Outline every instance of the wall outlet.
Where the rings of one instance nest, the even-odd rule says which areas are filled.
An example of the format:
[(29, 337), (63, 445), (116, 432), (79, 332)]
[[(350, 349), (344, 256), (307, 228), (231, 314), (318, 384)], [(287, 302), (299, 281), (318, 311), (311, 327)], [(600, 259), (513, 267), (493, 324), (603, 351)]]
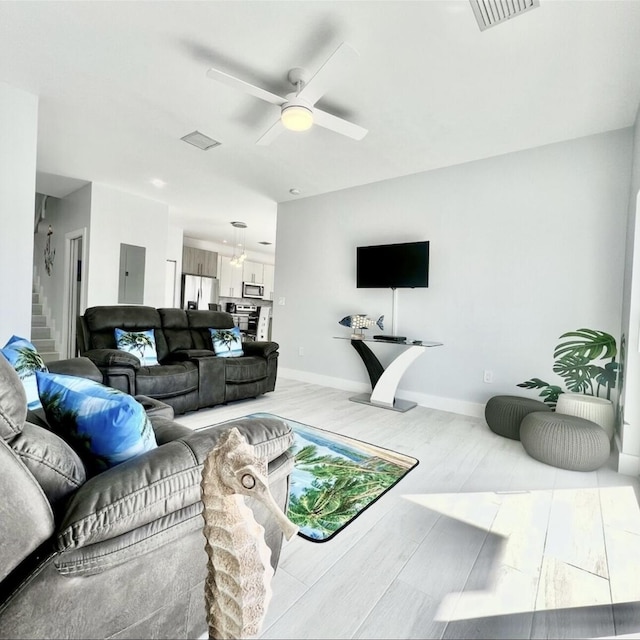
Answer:
[(489, 370), (485, 370), (484, 372), (483, 379), (484, 383), (493, 383), (493, 372)]
[(300, 346), (298, 350), (298, 355), (300, 356), (304, 356), (304, 347)]
[(278, 300), (278, 305), (283, 306), (285, 305), (285, 297), (279, 297)]

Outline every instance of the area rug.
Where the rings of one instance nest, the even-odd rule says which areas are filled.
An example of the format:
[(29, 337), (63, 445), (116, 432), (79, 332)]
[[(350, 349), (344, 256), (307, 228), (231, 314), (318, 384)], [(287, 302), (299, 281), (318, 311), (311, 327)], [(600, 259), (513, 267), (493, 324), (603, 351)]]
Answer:
[(418, 459), (365, 442), (267, 413), (256, 413), (244, 417), (278, 418), (288, 423), (294, 432), (295, 440), (289, 451), (295, 456), (295, 465), (291, 476), (289, 505), (287, 515), (292, 522), (299, 526), (299, 536), (314, 542), (326, 542), (334, 537), (399, 481), (418, 464)]

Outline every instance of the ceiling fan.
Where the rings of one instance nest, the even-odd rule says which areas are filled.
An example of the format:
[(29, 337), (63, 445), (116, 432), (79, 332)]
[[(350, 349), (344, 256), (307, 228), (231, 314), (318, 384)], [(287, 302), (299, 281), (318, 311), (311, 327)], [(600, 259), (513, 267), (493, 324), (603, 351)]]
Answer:
[(214, 68), (210, 68), (207, 72), (208, 77), (232, 87), (240, 89), (267, 102), (281, 107), (281, 117), (257, 140), (256, 145), (267, 145), (286, 129), (293, 131), (305, 131), (315, 124), (359, 141), (368, 133), (367, 129), (317, 108), (314, 105), (325, 93), (334, 76), (338, 75), (343, 68), (356, 61), (359, 56), (356, 50), (343, 41), (312, 77), (305, 68), (293, 68), (288, 73), (288, 79), (294, 87), (293, 91), (282, 97)]

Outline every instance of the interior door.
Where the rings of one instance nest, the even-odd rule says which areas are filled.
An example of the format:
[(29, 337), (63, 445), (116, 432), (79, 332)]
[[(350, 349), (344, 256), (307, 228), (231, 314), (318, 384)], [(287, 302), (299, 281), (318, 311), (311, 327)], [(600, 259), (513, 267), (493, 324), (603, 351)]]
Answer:
[(76, 357), (77, 353), (76, 334), (76, 326), (77, 318), (81, 311), (82, 279), (82, 235), (71, 239), (69, 245), (70, 256), (69, 265), (69, 303), (67, 315), (67, 352), (66, 357), (71, 358)]

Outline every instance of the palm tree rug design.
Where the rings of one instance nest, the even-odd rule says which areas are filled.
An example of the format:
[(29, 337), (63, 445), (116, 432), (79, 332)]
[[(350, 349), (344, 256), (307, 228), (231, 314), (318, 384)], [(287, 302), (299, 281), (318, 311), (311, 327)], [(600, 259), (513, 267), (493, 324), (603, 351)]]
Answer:
[(324, 542), (331, 539), (398, 482), (418, 464), (418, 459), (345, 436), (267, 413), (255, 413), (245, 417), (277, 418), (283, 420), (291, 426), (295, 437), (294, 443), (289, 450), (295, 457), (294, 469), (291, 474), (290, 497), (287, 517), (299, 527), (299, 536), (314, 542)]

